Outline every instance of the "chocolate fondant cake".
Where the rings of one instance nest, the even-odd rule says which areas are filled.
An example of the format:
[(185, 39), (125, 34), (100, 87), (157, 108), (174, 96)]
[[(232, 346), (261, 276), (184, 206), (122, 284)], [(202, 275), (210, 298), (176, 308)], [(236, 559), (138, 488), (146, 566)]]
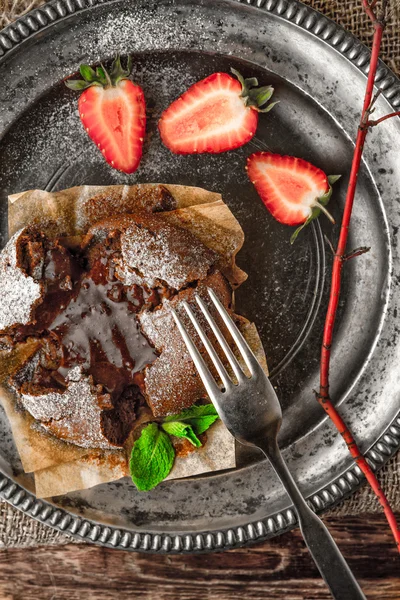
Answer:
[(40, 339), (40, 347), (13, 377), (11, 382), (23, 407), (48, 431), (57, 437), (82, 447), (99, 448), (121, 447), (131, 431), (141, 406), (149, 405), (155, 418), (179, 412), (205, 396), (205, 391), (168, 309), (172, 306), (178, 309), (183, 298), (194, 305), (194, 292), (198, 293), (208, 302), (207, 287), (213, 288), (225, 306), (230, 308), (232, 295), (230, 284), (217, 267), (218, 256), (188, 231), (167, 222), (162, 213), (143, 213), (106, 219), (95, 224), (82, 239), (50, 239), (36, 227), (24, 228), (12, 237), (0, 256), (0, 344), (11, 346), (30, 338)]

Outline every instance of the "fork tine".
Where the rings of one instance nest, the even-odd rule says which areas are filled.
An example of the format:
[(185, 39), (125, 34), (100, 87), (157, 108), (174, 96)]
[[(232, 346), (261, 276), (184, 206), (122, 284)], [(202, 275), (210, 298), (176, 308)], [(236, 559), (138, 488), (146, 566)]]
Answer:
[(174, 309), (171, 307), (171, 312), (188, 350), (209, 396), (211, 400), (216, 402), (218, 401), (218, 397), (221, 392), (200, 353), (196, 347), (192, 339), (181, 320)]
[(233, 338), (249, 369), (252, 375), (261, 368), (254, 354), (248, 345), (245, 339), (233, 321), (229, 314), (221, 303), (213, 290), (208, 287), (207, 290), (210, 297), (218, 311), (226, 326)]
[(201, 340), (214, 364), (214, 365), (217, 370), (225, 388), (225, 389), (229, 389), (232, 384), (232, 382), (226, 370), (214, 348), (202, 329), (191, 308), (187, 302), (183, 301), (182, 303)]
[(207, 307), (202, 299), (196, 294), (195, 298), (206, 319), (218, 341), (228, 360), (238, 380), (238, 381), (242, 381), (245, 376), (237, 360), (230, 347), (215, 321), (211, 315)]

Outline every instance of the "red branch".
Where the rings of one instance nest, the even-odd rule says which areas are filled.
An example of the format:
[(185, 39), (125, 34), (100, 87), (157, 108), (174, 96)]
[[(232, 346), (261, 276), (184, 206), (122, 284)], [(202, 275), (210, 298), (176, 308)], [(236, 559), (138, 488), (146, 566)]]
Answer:
[[(335, 425), (345, 441), (352, 456), (366, 478), (383, 508), (395, 540), (400, 552), (400, 533), (394, 514), (384, 493), (373, 471), (361, 453), (352, 434), (332, 403), (329, 394), (329, 379), (331, 352), (333, 334), (340, 294), (342, 270), (345, 263), (348, 234), (360, 165), (365, 141), (369, 128), (369, 118), (371, 110), (377, 96), (373, 100), (373, 92), (383, 32), (385, 28), (385, 22), (386, 2), (383, 0), (382, 14), (377, 17), (374, 11), (375, 4), (369, 4), (366, 0), (362, 0), (365, 11), (372, 21), (374, 32), (369, 73), (360, 123), (358, 130), (354, 153), (337, 248), (334, 255), (329, 302), (326, 317), (321, 351), (320, 374), (320, 389), (317, 397), (319, 402)], [(399, 113), (394, 113), (378, 120), (375, 124)]]
[(376, 120), (369, 120), (367, 121), (367, 125), (368, 127), (372, 127), (375, 126), (388, 119), (396, 116), (400, 116), (400, 111), (398, 111), (386, 115)]

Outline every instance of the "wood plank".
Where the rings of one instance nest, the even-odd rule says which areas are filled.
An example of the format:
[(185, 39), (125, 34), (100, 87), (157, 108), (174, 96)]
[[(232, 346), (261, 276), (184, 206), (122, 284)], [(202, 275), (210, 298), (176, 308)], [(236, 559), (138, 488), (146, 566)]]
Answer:
[[(215, 597), (219, 600), (236, 600), (240, 597), (250, 600), (328, 600), (330, 597), (302, 541), (300, 533), (296, 531), (250, 548), (233, 550), (225, 553), (203, 555), (167, 556), (130, 553), (89, 546), (73, 546), (5, 550), (0, 552), (0, 600), (118, 600), (130, 597), (139, 597), (144, 600), (207, 600)], [(370, 600), (400, 600), (400, 561), (383, 516), (370, 516), (356, 518), (328, 519), (328, 525)]]

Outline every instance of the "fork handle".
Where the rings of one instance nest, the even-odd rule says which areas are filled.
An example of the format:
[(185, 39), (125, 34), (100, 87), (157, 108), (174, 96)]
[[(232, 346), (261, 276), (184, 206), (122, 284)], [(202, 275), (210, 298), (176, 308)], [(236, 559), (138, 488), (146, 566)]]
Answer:
[(330, 533), (319, 517), (309, 508), (291, 474), (283, 458), (276, 442), (272, 443), (267, 440), (263, 440), (256, 444), (268, 458), (286, 490), (296, 510), (302, 535), (313, 559), (335, 600), (367, 600)]

